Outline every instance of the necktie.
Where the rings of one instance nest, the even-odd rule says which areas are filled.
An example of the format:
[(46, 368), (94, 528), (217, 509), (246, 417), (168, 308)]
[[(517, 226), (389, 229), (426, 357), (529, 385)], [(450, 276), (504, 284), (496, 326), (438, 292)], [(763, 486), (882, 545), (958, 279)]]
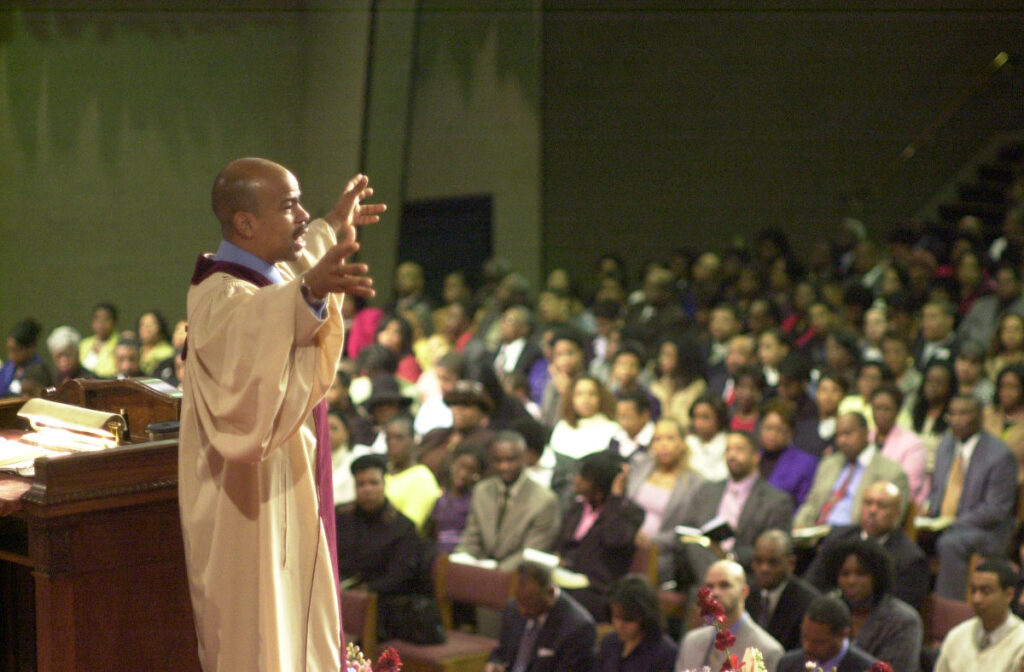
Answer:
[(528, 622), (517, 651), (515, 661), (513, 666), (511, 672), (525, 672), (533, 658), (537, 638), (540, 628), (536, 620), (531, 618)]
[(769, 592), (763, 588), (761, 591), (761, 608), (757, 618), (758, 624), (765, 628), (767, 628), (771, 618), (771, 608)]
[(816, 523), (820, 525), (827, 523), (830, 515), (835, 506), (846, 497), (851, 482), (856, 470), (856, 461), (847, 461), (845, 468), (847, 473), (839, 488), (833, 492), (828, 501), (824, 504), (818, 517)]
[(979, 652), (985, 650), (991, 643), (991, 639), (990, 634), (986, 632), (982, 637), (978, 648)]
[(503, 486), (499, 498), (499, 504), (498, 508), (496, 529), (500, 530), (503, 519), (507, 508), (509, 497), (509, 489), (507, 486)]
[(951, 468), (948, 478), (940, 509), (940, 515), (944, 517), (955, 517), (962, 492), (964, 484), (964, 468), (962, 454), (958, 451)]

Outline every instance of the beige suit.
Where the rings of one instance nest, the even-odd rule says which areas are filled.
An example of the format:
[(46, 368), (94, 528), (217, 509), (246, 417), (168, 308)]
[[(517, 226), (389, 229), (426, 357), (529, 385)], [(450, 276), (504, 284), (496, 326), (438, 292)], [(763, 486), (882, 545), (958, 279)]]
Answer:
[(478, 558), (490, 558), (498, 561), (500, 569), (508, 571), (514, 570), (525, 547), (550, 552), (558, 533), (560, 524), (560, 508), (556, 495), (527, 476), (524, 471), (514, 486), (499, 528), (498, 518), (503, 486), (499, 477), (495, 476), (479, 482), (473, 491), (471, 507), (466, 526), (456, 552), (465, 552)]
[[(796, 512), (793, 528), (798, 528), (814, 525), (822, 509), (829, 499), (847, 460), (842, 452), (837, 451), (822, 459), (819, 463), (812, 486), (805, 501)], [(909, 501), (909, 479), (900, 465), (877, 451), (867, 466), (859, 483), (854, 498), (850, 524), (858, 524), (860, 520), (860, 507), (864, 490), (870, 485), (880, 480), (892, 481), (899, 489), (904, 503)]]
[(334, 232), (320, 219), (309, 227), (306, 250), (295, 268), (278, 267), (287, 282), (262, 288), (224, 273), (213, 273), (188, 292), (189, 344), (181, 412), (179, 463), (179, 497), (189, 583), (199, 639), (201, 665), (205, 671), (339, 670), (341, 662), (340, 625), (336, 586), (325, 534), (318, 512), (315, 476), (316, 441), (311, 412), (329, 387), (344, 343), (339, 294), (329, 295), (326, 319), (319, 320), (302, 297), (295, 273), (309, 268), (335, 240)]

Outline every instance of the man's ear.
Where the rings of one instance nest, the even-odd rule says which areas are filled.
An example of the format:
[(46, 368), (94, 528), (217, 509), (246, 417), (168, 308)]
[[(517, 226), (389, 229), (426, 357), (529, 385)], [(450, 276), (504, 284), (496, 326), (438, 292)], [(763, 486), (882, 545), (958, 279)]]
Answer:
[(239, 238), (248, 240), (254, 236), (254, 219), (251, 213), (244, 211), (237, 211), (232, 218), (232, 227), (234, 232)]

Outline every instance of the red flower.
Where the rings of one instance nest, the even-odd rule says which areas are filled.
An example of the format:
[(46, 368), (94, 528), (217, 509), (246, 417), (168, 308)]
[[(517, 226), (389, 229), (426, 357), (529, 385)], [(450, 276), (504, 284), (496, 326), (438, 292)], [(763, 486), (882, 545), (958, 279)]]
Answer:
[(732, 654), (727, 660), (723, 662), (720, 672), (739, 672), (741, 669), (740, 664), (736, 655)]
[(727, 629), (719, 629), (716, 635), (714, 644), (715, 648), (721, 651), (724, 651), (730, 647), (736, 642), (736, 636)]
[(375, 672), (400, 672), (402, 663), (398, 653), (394, 648), (388, 647), (381, 654), (375, 667)]
[(894, 672), (892, 667), (889, 663), (882, 661), (874, 663), (872, 667), (870, 668), (870, 672)]

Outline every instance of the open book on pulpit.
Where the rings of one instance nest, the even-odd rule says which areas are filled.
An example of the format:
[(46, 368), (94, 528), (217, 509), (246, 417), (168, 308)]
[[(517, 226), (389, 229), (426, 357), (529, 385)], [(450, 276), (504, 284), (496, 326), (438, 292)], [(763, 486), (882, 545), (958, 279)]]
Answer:
[(25, 420), (32, 429), (14, 438), (0, 438), (0, 469), (15, 471), (24, 475), (31, 475), (34, 459), (41, 457), (53, 457), (84, 452), (100, 451), (115, 447), (122, 443), (127, 431), (127, 422), (121, 414), (91, 409), (44, 399), (38, 398), (26, 401), (16, 415)]

